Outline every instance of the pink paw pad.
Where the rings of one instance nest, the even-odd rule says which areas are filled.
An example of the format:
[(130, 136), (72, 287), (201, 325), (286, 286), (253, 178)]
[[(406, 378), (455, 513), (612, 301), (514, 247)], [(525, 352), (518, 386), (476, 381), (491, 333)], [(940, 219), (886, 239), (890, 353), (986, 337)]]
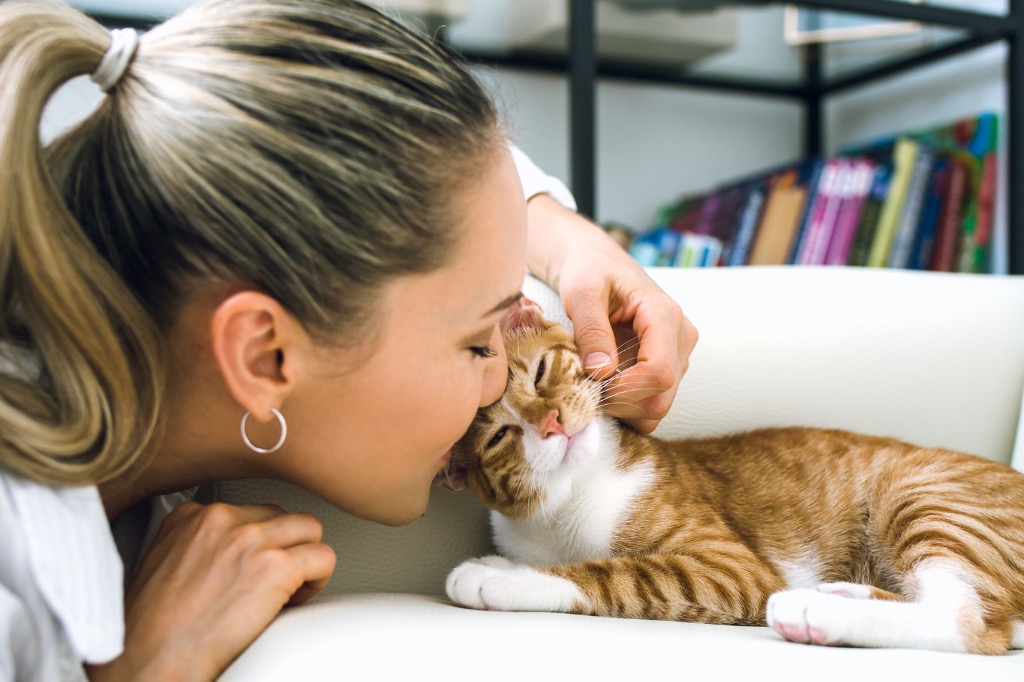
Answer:
[(809, 643), (810, 638), (806, 629), (797, 624), (775, 622), (774, 627), (775, 631), (786, 640), (798, 643)]

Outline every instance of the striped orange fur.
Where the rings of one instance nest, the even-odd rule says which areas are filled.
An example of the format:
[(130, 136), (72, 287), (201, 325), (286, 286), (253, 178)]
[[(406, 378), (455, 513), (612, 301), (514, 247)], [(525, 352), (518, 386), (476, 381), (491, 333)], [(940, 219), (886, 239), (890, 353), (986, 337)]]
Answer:
[(487, 558), (460, 565), (448, 579), (448, 593), (457, 603), (484, 608), (537, 609), (623, 617), (735, 624), (772, 624), (785, 638), (808, 643), (922, 647), (997, 654), (1024, 642), (1024, 475), (1000, 464), (951, 450), (920, 448), (894, 439), (812, 428), (767, 429), (706, 439), (667, 440), (641, 435), (601, 414), (602, 386), (585, 375), (570, 333), (540, 318), (505, 333), (511, 377), (501, 401), (482, 410), (452, 454), (469, 487), (491, 510), (496, 545), (505, 559)]

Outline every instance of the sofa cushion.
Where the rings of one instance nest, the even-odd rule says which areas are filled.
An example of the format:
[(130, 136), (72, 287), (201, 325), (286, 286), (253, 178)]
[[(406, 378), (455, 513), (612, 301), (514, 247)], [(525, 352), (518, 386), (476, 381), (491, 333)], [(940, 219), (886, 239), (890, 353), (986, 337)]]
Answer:
[[(860, 268), (755, 267), (706, 269), (651, 269), (652, 276), (680, 303), (701, 334), (673, 409), (655, 434), (666, 437), (709, 435), (763, 426), (796, 425), (842, 428), (902, 438), (919, 444), (949, 447), (1009, 462), (1024, 383), (1024, 277), (963, 275)], [(389, 528), (349, 517), (313, 495), (284, 483), (252, 480), (217, 484), (210, 497), (231, 503), (273, 502), (291, 511), (311, 511), (325, 524), (325, 541), (337, 550), (338, 569), (321, 597), (354, 592), (402, 592), (443, 596), (445, 574), (464, 559), (492, 552), (486, 512), (467, 492), (460, 495), (435, 490), (424, 518), (406, 528)], [(566, 321), (555, 293), (532, 277), (525, 283), (525, 294), (541, 303), (549, 317)]]
[(438, 598), (399, 594), (343, 595), (326, 602), (286, 610), (221, 678), (221, 682), (260, 682), (264, 680), (452, 680), (568, 682), (573, 681), (718, 680), (771, 680), (794, 682), (924, 681), (929, 682), (1018, 682), (1024, 678), (1024, 651), (996, 657), (913, 650), (875, 650), (811, 646), (785, 642), (769, 628), (631, 620), (545, 613), (506, 613), (465, 610)]

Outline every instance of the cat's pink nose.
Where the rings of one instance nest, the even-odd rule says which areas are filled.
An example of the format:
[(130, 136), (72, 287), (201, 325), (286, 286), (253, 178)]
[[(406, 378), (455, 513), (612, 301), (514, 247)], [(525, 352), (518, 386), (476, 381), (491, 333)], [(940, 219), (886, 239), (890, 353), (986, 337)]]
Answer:
[(539, 425), (539, 431), (542, 438), (546, 438), (554, 434), (560, 434), (565, 435), (565, 431), (559, 420), (560, 415), (558, 409), (551, 409)]

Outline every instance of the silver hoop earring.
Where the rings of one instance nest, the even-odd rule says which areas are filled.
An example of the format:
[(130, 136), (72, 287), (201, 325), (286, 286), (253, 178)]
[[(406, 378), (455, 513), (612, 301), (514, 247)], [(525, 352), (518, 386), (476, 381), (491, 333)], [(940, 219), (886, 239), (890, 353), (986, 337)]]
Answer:
[(285, 419), (279, 410), (273, 407), (269, 407), (271, 411), (276, 418), (280, 426), (280, 436), (277, 442), (269, 448), (262, 448), (254, 445), (247, 434), (246, 427), (250, 412), (246, 411), (241, 420), (241, 424), (240, 429), (242, 438), (247, 447), (254, 452), (260, 454), (269, 454), (275, 452), (284, 444), (287, 434), (287, 425)]

